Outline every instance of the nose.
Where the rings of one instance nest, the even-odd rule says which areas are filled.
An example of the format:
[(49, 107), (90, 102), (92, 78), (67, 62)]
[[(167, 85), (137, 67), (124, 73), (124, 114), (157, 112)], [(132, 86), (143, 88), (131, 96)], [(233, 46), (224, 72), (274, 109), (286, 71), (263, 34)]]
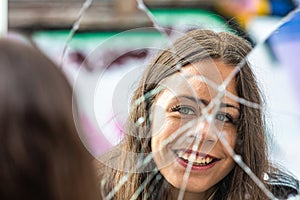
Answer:
[(207, 154), (211, 151), (217, 142), (218, 140), (217, 130), (214, 125), (213, 122), (213, 120), (211, 120), (208, 118), (204, 119), (199, 119), (195, 128), (195, 134), (196, 140), (195, 140), (193, 149), (195, 148), (202, 153)]

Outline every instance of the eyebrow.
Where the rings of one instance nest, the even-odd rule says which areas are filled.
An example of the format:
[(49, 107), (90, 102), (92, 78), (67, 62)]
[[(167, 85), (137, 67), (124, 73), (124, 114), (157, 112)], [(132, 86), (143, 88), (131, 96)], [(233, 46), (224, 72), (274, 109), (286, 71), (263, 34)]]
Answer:
[[(206, 107), (209, 103), (209, 101), (204, 99), (197, 98), (190, 96), (183, 95), (178, 97), (186, 98), (195, 102), (195, 103), (199, 103), (200, 102), (204, 104)], [(239, 111), (240, 111), (239, 107), (236, 106), (232, 104), (226, 103), (222, 103), (221, 101), (220, 107), (228, 107), (233, 108)]]

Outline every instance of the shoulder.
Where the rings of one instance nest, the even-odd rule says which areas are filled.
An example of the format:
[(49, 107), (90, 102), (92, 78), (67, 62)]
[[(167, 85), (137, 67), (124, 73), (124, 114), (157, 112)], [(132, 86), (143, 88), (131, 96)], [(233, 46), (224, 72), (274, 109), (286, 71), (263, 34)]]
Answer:
[(285, 172), (281, 171), (274, 171), (276, 172), (265, 173), (264, 178), (265, 181), (267, 185), (269, 185), (270, 188), (272, 193), (276, 196), (276, 198), (282, 199), (284, 198), (285, 199), (291, 196), (294, 196), (299, 194), (299, 181), (293, 176)]

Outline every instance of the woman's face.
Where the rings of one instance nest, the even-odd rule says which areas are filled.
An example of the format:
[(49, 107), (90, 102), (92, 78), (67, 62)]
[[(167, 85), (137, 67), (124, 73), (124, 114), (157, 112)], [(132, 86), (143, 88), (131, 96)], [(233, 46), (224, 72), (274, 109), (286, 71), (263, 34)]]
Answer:
[(185, 66), (182, 70), (165, 79), (162, 84), (165, 88), (157, 97), (151, 109), (151, 120), (152, 118), (151, 131), (152, 137), (151, 146), (155, 162), (161, 173), (168, 182), (176, 188), (181, 188), (185, 180), (186, 182), (186, 192), (207, 196), (214, 190), (214, 186), (228, 174), (234, 168), (235, 163), (223, 144), (220, 139), (221, 135), (226, 140), (231, 148), (234, 149), (237, 133), (237, 122), (240, 114), (239, 109), (239, 103), (228, 97), (228, 92), (237, 95), (235, 80), (230, 81), (226, 88), (226, 93), (222, 96), (220, 92), (214, 87), (207, 83), (207, 79), (217, 85), (223, 84), (222, 83), (234, 68), (220, 61), (210, 60), (209, 59)]

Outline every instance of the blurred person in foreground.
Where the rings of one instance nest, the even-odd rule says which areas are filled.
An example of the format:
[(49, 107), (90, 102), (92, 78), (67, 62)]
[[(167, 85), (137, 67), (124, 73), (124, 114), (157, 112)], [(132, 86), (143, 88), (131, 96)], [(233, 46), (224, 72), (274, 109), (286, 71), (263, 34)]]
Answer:
[(77, 117), (76, 109), (72, 110), (72, 90), (68, 82), (64, 76), (55, 65), (44, 55), (36, 49), (12, 40), (4, 39), (0, 39), (0, 161), (0, 178), (1, 182), (0, 191), (0, 200), (7, 200), (25, 199), (36, 200), (86, 200), (95, 199), (99, 196), (96, 192), (96, 188), (93, 170), (91, 164), (91, 158), (82, 144), (78, 135), (73, 116)]

